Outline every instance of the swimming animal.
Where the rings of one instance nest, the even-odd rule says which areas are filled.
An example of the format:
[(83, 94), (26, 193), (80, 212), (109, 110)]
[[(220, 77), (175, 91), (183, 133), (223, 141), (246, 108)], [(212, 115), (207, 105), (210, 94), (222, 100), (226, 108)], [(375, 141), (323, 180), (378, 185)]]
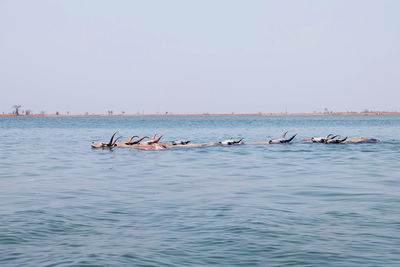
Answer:
[(176, 140), (178, 141), (172, 141), (172, 145), (174, 146), (179, 145), (186, 145), (192, 141), (180, 140)]
[(357, 137), (359, 138), (351, 138), (344, 141), (341, 143), (377, 143), (381, 141), (379, 139), (371, 138), (361, 137)]
[(328, 139), (332, 139), (338, 137), (333, 135), (334, 134), (330, 134), (325, 137), (312, 137), (310, 140), (311, 142), (316, 143), (325, 143)]
[(116, 146), (116, 144), (117, 140), (121, 138), (123, 136), (120, 136), (114, 140), (115, 135), (119, 132), (117, 130), (112, 136), (109, 142), (108, 143), (104, 142), (92, 142), (91, 145), (92, 148), (112, 148)]
[(230, 138), (230, 139), (222, 141), (223, 142), (218, 142), (218, 144), (223, 145), (229, 145), (240, 144), (244, 144), (244, 142), (242, 142), (243, 138), (239, 140), (233, 140), (233, 138)]
[[(138, 137), (140, 136), (132, 136), (129, 141), (121, 142), (117, 144), (117, 146), (130, 145), (130, 146), (133, 145), (139, 144), (141, 141), (149, 137), (147, 136), (140, 138)], [(138, 140), (132, 141), (135, 137), (139, 138)]]
[(343, 143), (347, 144), (352, 143), (377, 143), (381, 141), (379, 139), (362, 137), (352, 138), (347, 138), (347, 137), (343, 139), (338, 139), (339, 135), (332, 136), (332, 133), (325, 138), (324, 137), (314, 138), (303, 140), (303, 142), (305, 142), (312, 143), (310, 142), (317, 143)]
[(344, 143), (342, 142), (346, 141), (347, 137), (343, 138), (344, 139), (339, 139), (340, 135), (336, 135), (338, 136), (335, 136), (329, 139), (329, 137), (324, 143), (328, 144), (335, 143), (333, 144)]
[[(157, 138), (157, 134), (156, 133), (150, 141), (142, 142), (147, 136), (140, 138), (137, 136), (132, 136), (128, 141), (116, 143), (121, 137), (115, 138), (115, 136), (118, 132), (117, 130), (111, 137), (110, 142), (91, 142), (91, 148), (112, 148), (116, 146), (133, 148), (145, 150), (161, 150), (173, 147), (193, 147), (216, 146), (220, 146), (240, 144), (244, 144), (243, 139), (235, 140), (232, 138), (219, 142), (214, 142), (202, 144), (188, 144), (192, 141), (182, 140), (173, 141), (170, 143), (161, 143), (159, 142), (163, 136), (162, 135)], [(380, 140), (373, 138), (360, 137), (347, 139), (348, 137), (341, 139), (339, 135), (330, 134), (325, 137), (315, 137), (302, 141), (305, 142), (335, 144), (343, 143), (347, 144), (352, 143), (378, 143)], [(297, 133), (287, 139), (286, 136), (288, 132), (287, 130), (280, 139), (275, 139), (267, 141), (251, 143), (254, 144), (267, 144), (290, 143), (297, 135)], [(133, 139), (137, 137), (137, 141)]]
[(273, 140), (269, 140), (268, 143), (269, 144), (287, 143), (291, 142), (295, 137), (297, 134), (297, 133), (292, 136), (291, 138), (287, 139), (286, 138), (286, 134), (289, 132), (287, 131), (283, 134), (282, 138)]
[(168, 147), (167, 145), (159, 143), (153, 143), (149, 144), (141, 144), (129, 146), (132, 148), (140, 149), (145, 150), (160, 150), (167, 149)]
[(154, 144), (159, 142), (163, 136), (161, 135), (157, 140), (156, 138), (157, 134), (155, 134), (151, 140), (143, 142), (144, 143), (138, 143), (141, 145), (147, 145)]
[(136, 139), (136, 141), (133, 141), (133, 138), (139, 138), (139, 136), (134, 136), (136, 135), (132, 136), (129, 140), (130, 141), (125, 142), (125, 144), (130, 145), (132, 145), (138, 143)]

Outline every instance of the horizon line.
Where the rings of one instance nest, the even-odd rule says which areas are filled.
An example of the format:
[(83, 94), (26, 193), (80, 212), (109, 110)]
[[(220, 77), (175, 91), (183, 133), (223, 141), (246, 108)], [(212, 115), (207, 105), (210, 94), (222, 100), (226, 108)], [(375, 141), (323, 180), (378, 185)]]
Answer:
[(400, 115), (400, 112), (394, 111), (395, 112), (383, 111), (379, 111), (377, 112), (371, 111), (367, 112), (315, 112), (309, 113), (305, 112), (295, 113), (238, 113), (195, 113), (175, 114), (171, 113), (159, 114), (158, 113), (154, 114), (101, 114), (88, 113), (84, 114), (31, 114), (27, 115), (23, 114), (15, 115), (17, 114), (0, 114), (0, 117), (147, 117), (168, 117), (191, 116), (331, 116), (354, 115)]

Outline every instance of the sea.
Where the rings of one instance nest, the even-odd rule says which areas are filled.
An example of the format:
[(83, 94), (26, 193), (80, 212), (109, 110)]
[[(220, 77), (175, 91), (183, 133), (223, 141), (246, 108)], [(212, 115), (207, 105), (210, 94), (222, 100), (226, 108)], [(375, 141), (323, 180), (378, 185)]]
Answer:
[[(176, 116), (106, 117), (0, 117), (0, 266), (277, 266), (400, 266), (400, 116), (392, 115), (352, 116)], [(244, 138), (245, 145), (166, 149), (159, 151), (146, 151), (127, 148), (91, 149), (91, 141), (108, 141), (116, 130), (126, 141), (133, 135), (144, 136), (163, 135), (162, 141), (189, 140), (194, 144)], [(313, 137), (325, 136), (332, 133), (347, 137), (365, 137), (381, 139), (380, 143), (358, 144), (327, 144), (305, 143), (300, 141)], [(255, 145), (250, 142), (280, 138), (285, 131), (289, 137), (298, 134), (290, 144)]]

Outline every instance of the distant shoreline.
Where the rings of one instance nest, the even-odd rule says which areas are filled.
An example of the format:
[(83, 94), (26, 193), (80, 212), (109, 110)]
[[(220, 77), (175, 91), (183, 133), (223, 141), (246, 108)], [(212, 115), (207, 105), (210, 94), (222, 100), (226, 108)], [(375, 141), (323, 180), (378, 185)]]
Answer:
[(54, 114), (44, 114), (26, 115), (4, 114), (0, 114), (0, 117), (183, 117), (185, 116), (202, 117), (229, 116), (324, 116), (363, 115), (400, 115), (400, 112), (332, 112), (328, 113), (266, 113), (244, 114), (210, 114), (206, 113), (200, 114), (119, 114), (115, 115), (99, 114), (71, 115), (61, 114), (58, 115)]

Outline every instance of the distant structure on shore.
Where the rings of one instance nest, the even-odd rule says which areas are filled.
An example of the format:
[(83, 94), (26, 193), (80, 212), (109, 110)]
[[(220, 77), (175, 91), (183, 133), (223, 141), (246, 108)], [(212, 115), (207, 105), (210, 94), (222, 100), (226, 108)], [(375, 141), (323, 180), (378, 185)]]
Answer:
[(321, 112), (314, 111), (311, 113), (303, 112), (305, 113), (287, 113), (286, 109), (284, 113), (267, 113), (261, 112), (245, 114), (235, 113), (233, 112), (224, 114), (212, 113), (190, 114), (176, 114), (171, 112), (167, 112), (163, 113), (158, 112), (146, 114), (143, 112), (138, 112), (135, 114), (128, 114), (124, 111), (121, 111), (121, 114), (114, 114), (113, 110), (107, 110), (107, 114), (98, 114), (86, 112), (83, 114), (70, 114), (69, 111), (64, 114), (58, 111), (53, 114), (48, 114), (43, 110), (36, 114), (30, 109), (21, 110), (22, 105), (12, 105), (12, 112), (7, 114), (4, 111), (0, 116), (20, 116), (31, 117), (44, 116), (48, 117), (59, 116), (69, 117), (90, 116), (113, 116), (117, 117), (126, 116), (297, 116), (307, 116), (330, 115), (400, 115), (400, 112), (396, 111), (373, 111), (366, 109), (359, 112), (355, 111), (337, 112), (331, 111), (326, 108)]

